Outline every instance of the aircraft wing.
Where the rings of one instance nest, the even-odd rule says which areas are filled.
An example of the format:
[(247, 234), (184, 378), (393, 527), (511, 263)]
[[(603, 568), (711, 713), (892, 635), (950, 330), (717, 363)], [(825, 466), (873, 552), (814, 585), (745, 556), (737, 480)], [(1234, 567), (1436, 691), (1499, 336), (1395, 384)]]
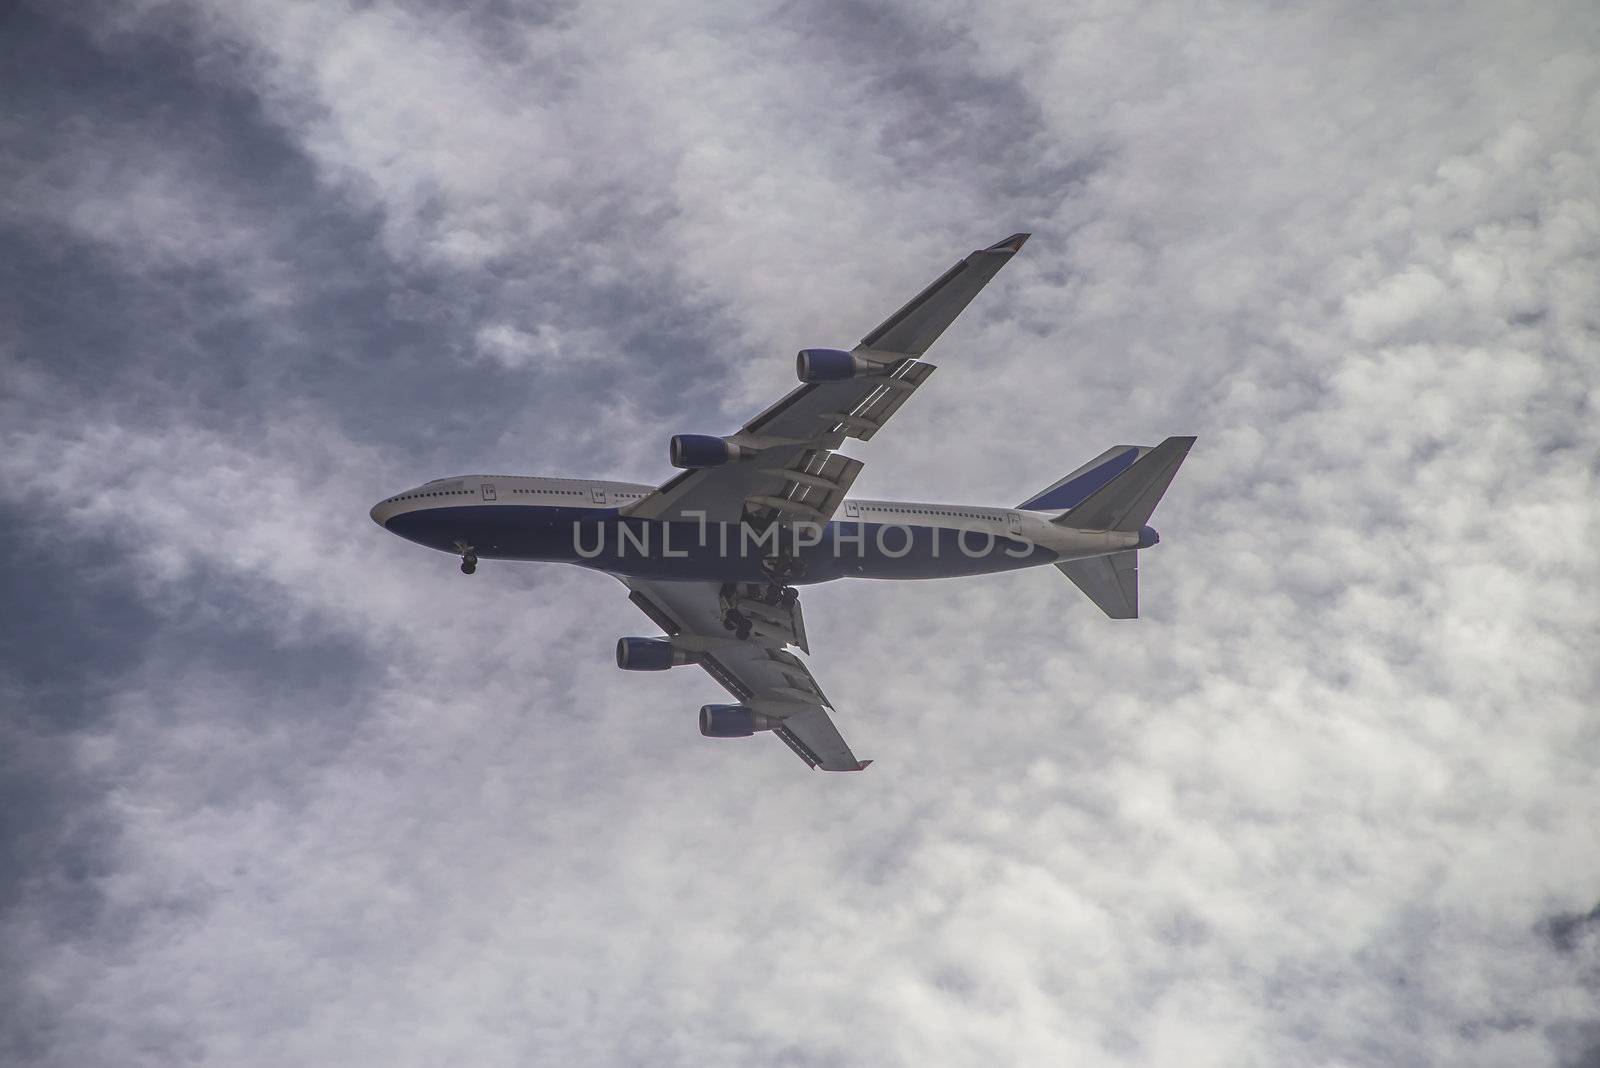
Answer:
[(743, 426), (729, 442), (758, 452), (755, 458), (681, 473), (636, 503), (623, 509), (625, 514), (654, 519), (704, 519), (709, 522), (829, 520), (862, 467), (860, 462), (834, 453), (848, 437), (868, 441), (936, 368), (918, 359), (1030, 236), (1020, 233), (965, 257), (862, 340), (852, 353), (883, 368), (883, 372), (843, 380), (803, 384)]
[[(630, 588), (630, 600), (672, 639), (674, 645), (690, 654), (736, 701), (768, 716), (781, 718), (783, 725), (772, 732), (811, 767), (831, 771), (859, 771), (871, 763), (857, 759), (827, 714), (832, 706), (800, 658), (785, 647), (808, 648), (798, 599), (788, 606), (764, 604), (755, 596), (765, 588), (759, 585), (724, 586), (708, 582), (654, 582), (631, 578), (621, 579)], [(729, 607), (737, 607), (754, 625), (747, 640), (735, 639), (722, 625), (723, 612)]]

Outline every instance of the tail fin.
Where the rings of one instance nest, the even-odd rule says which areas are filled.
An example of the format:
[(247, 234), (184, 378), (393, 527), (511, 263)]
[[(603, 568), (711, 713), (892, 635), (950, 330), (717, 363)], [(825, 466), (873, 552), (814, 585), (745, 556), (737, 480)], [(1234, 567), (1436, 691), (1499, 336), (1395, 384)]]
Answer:
[[(1144, 528), (1196, 438), (1170, 437), (1154, 448), (1120, 446), (1106, 453), (1034, 499), (1060, 500), (1069, 495), (1077, 498), (1053, 523), (1081, 530), (1140, 532), (1140, 545), (1154, 544), (1155, 533)], [(1138, 618), (1138, 549), (1130, 548), (1102, 556), (1064, 561), (1055, 566), (1111, 618)], [(1080, 486), (1066, 495), (1051, 497), (1076, 483)], [(1081, 486), (1093, 483), (1085, 493)]]
[(1192, 436), (1168, 438), (1129, 463), (1123, 471), (1102, 484), (1054, 522), (1077, 529), (1137, 532), (1145, 525), (1196, 439)]
[(1075, 507), (1091, 494), (1125, 471), (1137, 460), (1150, 451), (1149, 447), (1119, 445), (1111, 448), (1017, 506), (1019, 509), (1041, 511), (1062, 511)]

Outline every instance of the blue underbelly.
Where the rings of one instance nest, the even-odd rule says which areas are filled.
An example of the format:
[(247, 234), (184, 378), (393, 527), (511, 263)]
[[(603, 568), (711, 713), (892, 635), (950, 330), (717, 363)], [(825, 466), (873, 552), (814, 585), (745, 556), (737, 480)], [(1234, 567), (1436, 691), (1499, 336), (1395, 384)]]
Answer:
[(763, 561), (782, 555), (797, 562), (787, 582), (803, 585), (846, 577), (894, 579), (932, 578), (984, 574), (1054, 562), (1056, 554), (1026, 542), (999, 536), (940, 528), (835, 521), (797, 537), (776, 537), (733, 525), (654, 521), (620, 517), (614, 509), (554, 508), (512, 505), (470, 505), (419, 510), (391, 518), (386, 529), (413, 542), (454, 554), (467, 544), (482, 559), (564, 562), (631, 577), (686, 581), (764, 581)]

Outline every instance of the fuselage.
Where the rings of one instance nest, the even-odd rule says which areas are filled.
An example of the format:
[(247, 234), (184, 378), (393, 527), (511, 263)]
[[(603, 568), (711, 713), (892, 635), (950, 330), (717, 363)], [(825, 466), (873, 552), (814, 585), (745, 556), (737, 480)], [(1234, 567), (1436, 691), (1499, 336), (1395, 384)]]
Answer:
[(381, 501), (370, 510), (373, 521), (403, 538), (444, 552), (478, 558), (571, 563), (614, 574), (655, 580), (755, 582), (768, 580), (773, 559), (786, 560), (788, 584), (808, 584), (848, 577), (888, 579), (942, 578), (994, 573), (1104, 554), (1151, 542), (1155, 535), (1071, 530), (1035, 513), (973, 505), (846, 499), (829, 523), (763, 527), (742, 523), (666, 521), (629, 516), (628, 509), (657, 488), (647, 484), (527, 476), (469, 475), (436, 480)]

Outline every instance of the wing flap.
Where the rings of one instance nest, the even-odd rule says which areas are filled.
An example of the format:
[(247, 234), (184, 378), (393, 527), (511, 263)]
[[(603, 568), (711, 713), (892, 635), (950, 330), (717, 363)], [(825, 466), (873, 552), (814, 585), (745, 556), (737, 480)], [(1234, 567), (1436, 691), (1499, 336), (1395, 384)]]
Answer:
[(761, 473), (772, 478), (771, 492), (752, 494), (744, 499), (746, 512), (759, 516), (766, 515), (779, 521), (795, 519), (824, 523), (832, 516), (844, 499), (863, 466), (862, 462), (849, 457), (819, 449), (812, 449), (803, 452), (786, 466), (763, 466)]
[(913, 392), (937, 369), (935, 365), (919, 361), (909, 360), (900, 364), (892, 374), (882, 381), (846, 420), (842, 420), (837, 427), (837, 431), (864, 441), (869, 440), (910, 397)]

